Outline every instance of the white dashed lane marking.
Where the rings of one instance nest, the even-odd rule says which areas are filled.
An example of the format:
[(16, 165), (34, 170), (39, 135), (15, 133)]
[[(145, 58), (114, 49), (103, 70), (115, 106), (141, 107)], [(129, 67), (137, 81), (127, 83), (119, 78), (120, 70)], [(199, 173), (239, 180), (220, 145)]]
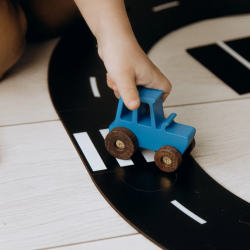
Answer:
[[(118, 163), (121, 167), (127, 166), (134, 165), (133, 161), (131, 159), (125, 160), (117, 159), (116, 157), (116, 159)], [(105, 138), (109, 132), (109, 129), (104, 129), (100, 130), (100, 132), (104, 139), (105, 139)]]
[(89, 136), (87, 133), (88, 132), (80, 132), (82, 133), (77, 133), (73, 134), (78, 144), (87, 160), (89, 164), (93, 171), (107, 170), (105, 169), (107, 169), (99, 154), (96, 149)]
[(234, 50), (226, 44), (224, 42), (220, 41), (219, 40), (216, 44), (222, 49), (225, 51), (238, 61), (242, 64), (247, 68), (250, 70), (250, 62), (248, 61)]
[(90, 78), (90, 83), (93, 94), (95, 97), (101, 97), (98, 87), (96, 79), (96, 77), (90, 77), (89, 80)]
[(141, 148), (140, 149), (140, 150), (142, 154), (147, 162), (154, 162), (154, 159), (155, 151), (147, 149)]
[(180, 5), (180, 2), (178, 1), (174, 1), (172, 2), (171, 2), (160, 5), (153, 7), (152, 10), (153, 12), (157, 12), (167, 9), (174, 7), (176, 7)]
[(171, 202), (171, 203), (184, 213), (196, 221), (201, 224), (203, 224), (207, 223), (207, 222), (198, 216), (196, 215), (192, 212), (179, 203), (178, 201), (174, 200), (172, 201)]
[[(93, 171), (98, 171), (107, 169), (107, 168), (96, 149), (87, 132), (80, 132), (82, 133), (77, 133), (73, 134), (82, 152), (86, 158), (90, 166)], [(139, 149), (147, 162), (154, 162), (154, 156), (155, 152), (154, 151), (142, 148), (139, 148)], [(134, 165), (133, 161), (130, 159), (126, 160), (116, 159), (118, 163), (121, 167), (122, 167)], [(109, 131), (109, 129), (102, 129), (100, 130), (99, 130), (104, 140), (107, 135)]]

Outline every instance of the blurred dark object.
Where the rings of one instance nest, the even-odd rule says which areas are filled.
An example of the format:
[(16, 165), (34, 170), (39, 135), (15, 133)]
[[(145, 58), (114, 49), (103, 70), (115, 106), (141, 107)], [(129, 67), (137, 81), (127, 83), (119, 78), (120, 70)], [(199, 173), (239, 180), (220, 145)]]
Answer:
[(73, 0), (68, 0), (19, 0), (20, 3), (25, 13), (27, 20), (28, 24), (27, 39), (32, 41), (41, 40), (58, 36), (65, 30), (70, 26), (77, 20), (81, 18), (81, 15)]

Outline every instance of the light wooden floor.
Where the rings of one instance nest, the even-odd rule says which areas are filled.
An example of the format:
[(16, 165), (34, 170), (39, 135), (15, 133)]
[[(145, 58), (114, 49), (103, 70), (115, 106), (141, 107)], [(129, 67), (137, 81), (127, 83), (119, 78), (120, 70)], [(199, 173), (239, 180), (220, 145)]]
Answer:
[[(52, 249), (67, 250), (90, 249), (140, 249), (147, 250), (159, 249), (130, 226), (110, 207), (94, 186), (54, 110), (49, 97), (47, 86), (47, 68), (50, 55), (58, 40), (53, 40), (40, 44), (29, 44), (23, 57), (0, 84), (0, 223), (0, 249)], [(246, 201), (250, 202), (250, 100), (250, 94), (240, 96), (213, 75), (185, 52), (186, 48), (213, 43), (219, 40), (227, 40), (250, 36), (250, 14), (209, 20), (190, 25), (171, 33), (159, 41), (149, 53), (150, 57), (169, 78), (173, 84), (172, 94), (164, 104), (166, 113), (174, 112), (178, 114), (176, 120), (182, 123), (191, 125), (197, 128), (197, 145), (192, 154), (205, 171), (226, 188)]]

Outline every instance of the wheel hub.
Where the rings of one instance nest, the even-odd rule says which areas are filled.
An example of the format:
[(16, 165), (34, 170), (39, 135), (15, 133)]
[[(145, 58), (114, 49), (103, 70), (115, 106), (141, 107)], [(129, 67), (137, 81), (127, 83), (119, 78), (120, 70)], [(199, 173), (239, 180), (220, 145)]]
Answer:
[(117, 140), (115, 143), (116, 147), (121, 150), (125, 148), (125, 144), (120, 140)]
[(172, 161), (169, 157), (165, 156), (163, 157), (162, 158), (162, 162), (167, 165), (171, 165), (172, 163)]

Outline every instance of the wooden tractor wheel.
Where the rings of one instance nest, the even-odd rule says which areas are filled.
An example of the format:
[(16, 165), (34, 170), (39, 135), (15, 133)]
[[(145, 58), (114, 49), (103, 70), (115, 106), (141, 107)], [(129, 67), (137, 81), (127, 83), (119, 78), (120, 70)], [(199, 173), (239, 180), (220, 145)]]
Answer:
[(155, 154), (155, 162), (159, 169), (160, 168), (162, 171), (167, 172), (172, 172), (176, 170), (180, 165), (182, 162), (182, 155), (175, 147), (169, 146), (162, 146)]
[(129, 129), (122, 127), (116, 127), (110, 132), (108, 134), (105, 139), (105, 144), (106, 148), (110, 154), (116, 158), (125, 160), (130, 158), (138, 148), (138, 141), (136, 136)]

